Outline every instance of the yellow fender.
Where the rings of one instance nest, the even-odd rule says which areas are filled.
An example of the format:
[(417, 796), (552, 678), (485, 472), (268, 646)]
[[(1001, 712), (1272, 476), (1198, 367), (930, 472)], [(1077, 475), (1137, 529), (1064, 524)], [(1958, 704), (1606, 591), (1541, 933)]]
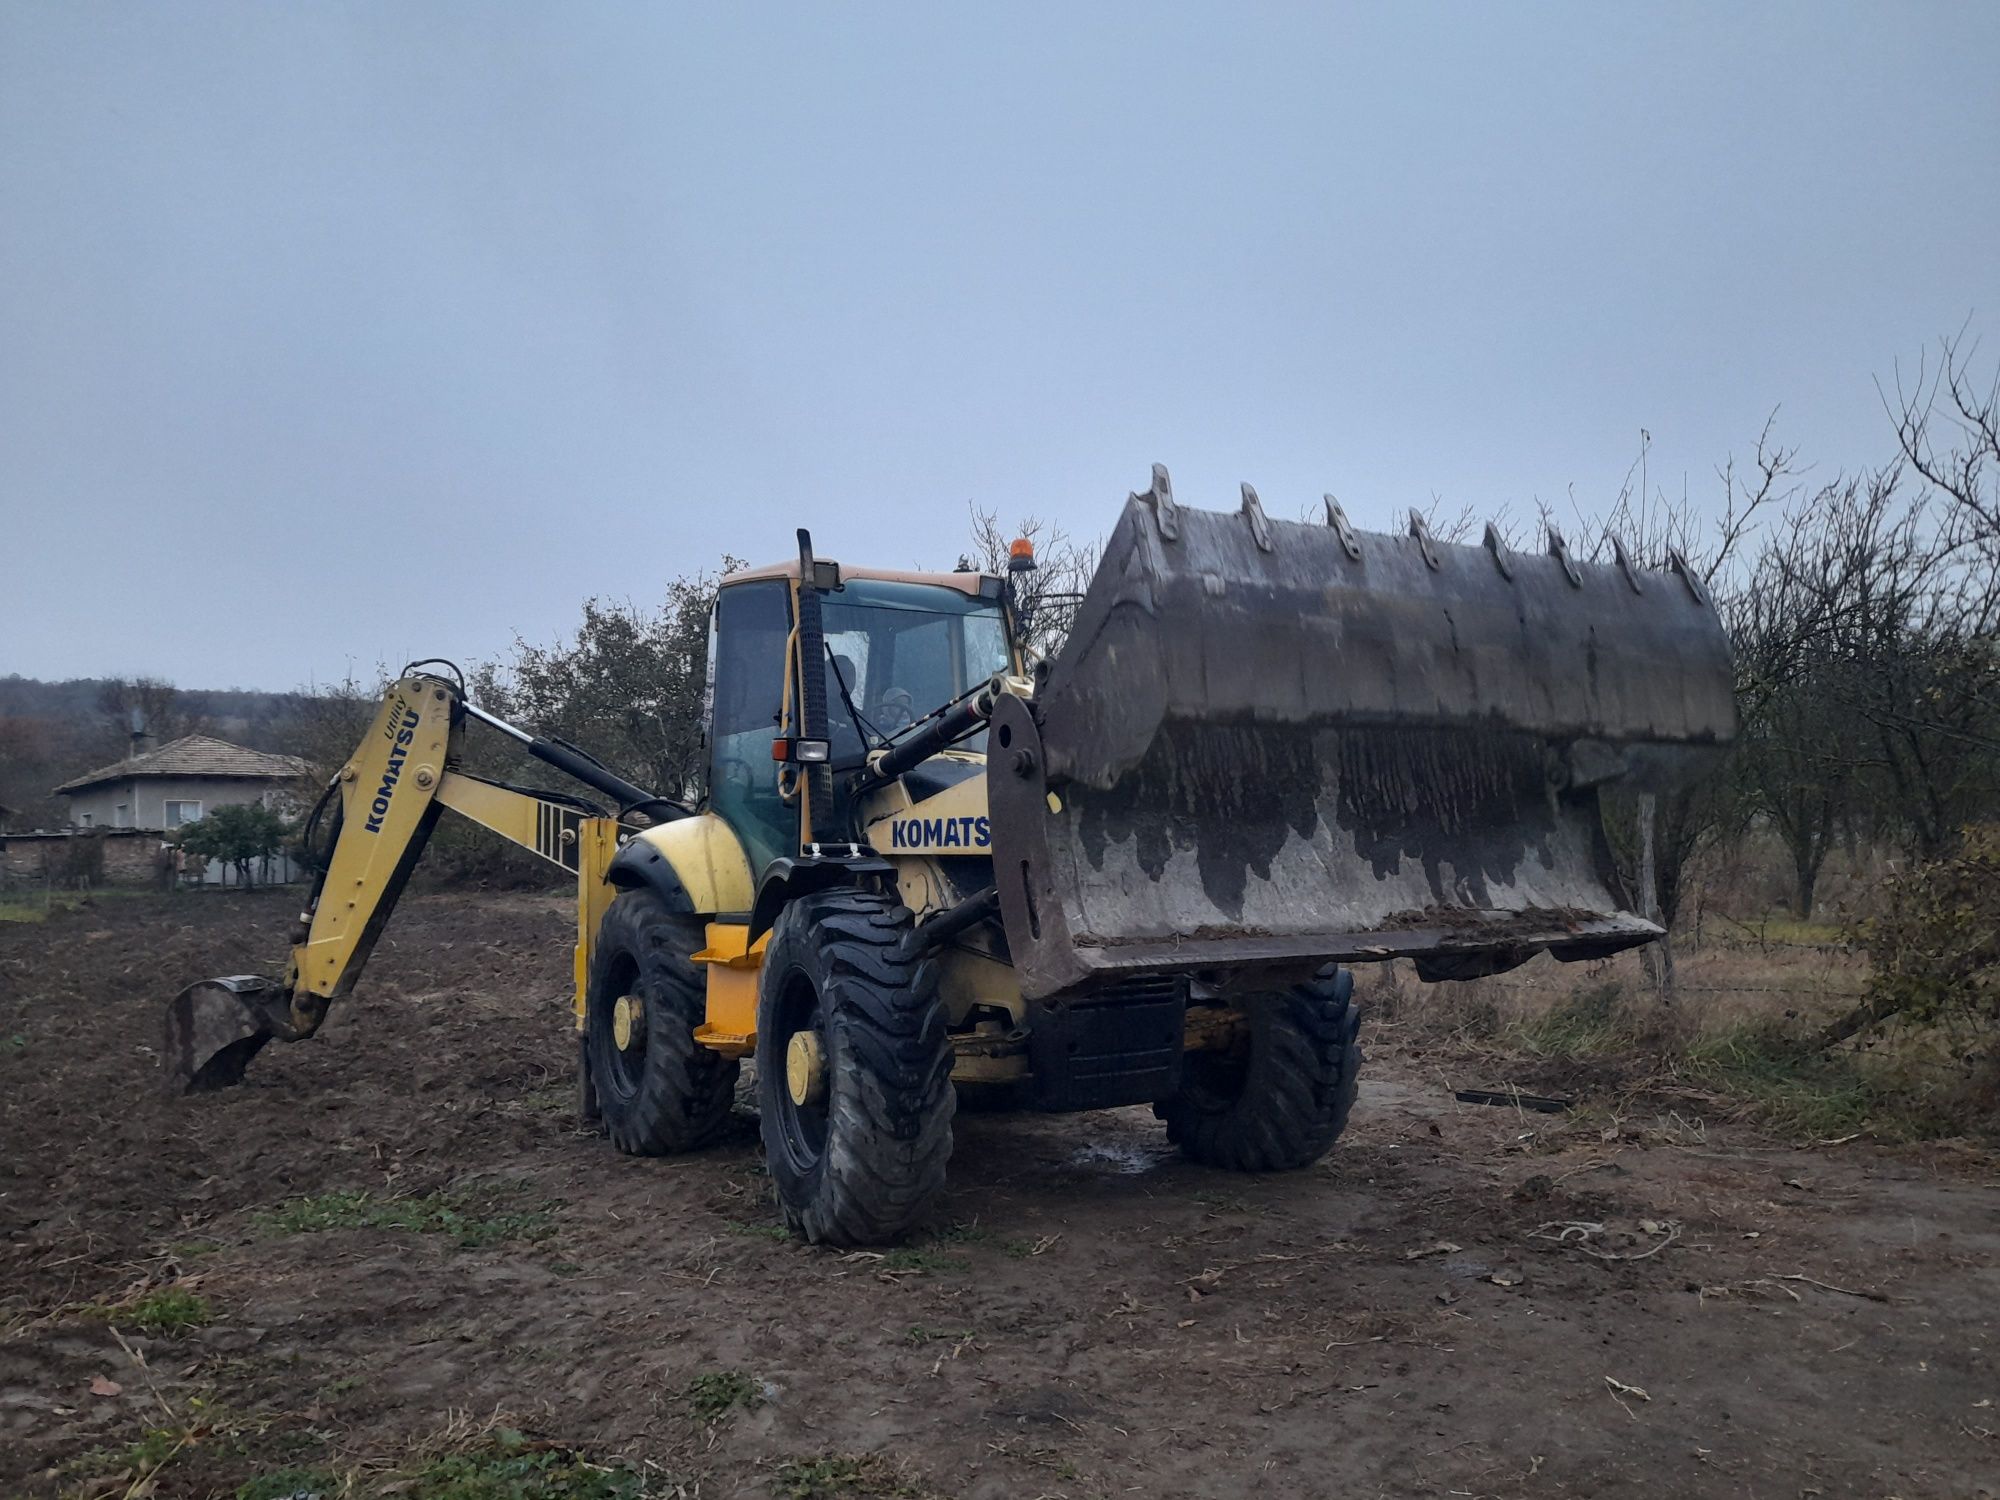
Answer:
[(748, 859), (740, 841), (720, 816), (705, 812), (647, 829), (627, 840), (606, 871), (609, 882), (617, 888), (652, 888), (674, 909), (698, 915), (748, 914), (754, 899), (755, 891)]

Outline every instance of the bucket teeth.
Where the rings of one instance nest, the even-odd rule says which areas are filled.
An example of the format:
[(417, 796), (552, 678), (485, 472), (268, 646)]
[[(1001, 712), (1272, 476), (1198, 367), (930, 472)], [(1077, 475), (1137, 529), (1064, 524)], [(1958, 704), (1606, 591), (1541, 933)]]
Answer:
[(1699, 577), (1683, 553), (1677, 549), (1670, 549), (1668, 555), (1670, 569), (1681, 577), (1689, 592), (1697, 603), (1705, 605), (1710, 601)]
[(1259, 550), (1267, 553), (1273, 550), (1272, 534), (1269, 522), (1254, 487), (1249, 482), (1242, 482), (1241, 487), (1241, 512), (1247, 519), (1254, 539)]
[(1497, 526), (1489, 521), (1484, 530), (1483, 544), (1492, 555), (1496, 566), (1502, 577), (1512, 583), (1515, 575), (1512, 556)]
[(1583, 583), (1581, 574), (1560, 531), (1551, 524), (1548, 528), (1548, 553), (1560, 562), (1565, 575), (1572, 586), (1581, 588)]
[(1644, 590), (1642, 582), (1621, 539), (1615, 534), (1610, 534), (1609, 539), (1613, 550), (1615, 561), (1635, 595), (1642, 594)]
[(1132, 499), (1149, 505), (1162, 538), (1169, 542), (1179, 540), (1179, 508), (1173, 497), (1170, 475), (1164, 465), (1156, 463), (1152, 466), (1151, 487), (1145, 494), (1133, 494)]
[(1433, 571), (1438, 571), (1441, 566), (1428, 525), (1421, 513), (1413, 507), (1410, 511), (1409, 533), (1419, 542), (1419, 548), (1427, 567)]
[(1351, 560), (1360, 561), (1361, 549), (1355, 533), (1343, 509), (1331, 492), (1324, 495), (1327, 525), (1334, 530), (1342, 549)]

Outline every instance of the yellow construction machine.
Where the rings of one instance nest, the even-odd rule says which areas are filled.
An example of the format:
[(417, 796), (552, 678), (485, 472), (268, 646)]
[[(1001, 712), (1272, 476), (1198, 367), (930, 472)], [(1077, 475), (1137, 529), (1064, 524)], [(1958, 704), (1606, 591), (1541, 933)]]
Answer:
[[(515, 728), (474, 705), (448, 663), (406, 668), (321, 803), (309, 834), (323, 864), (282, 977), (203, 980), (171, 1005), (165, 1058), (178, 1088), (229, 1085), (266, 1040), (307, 1038), (355, 982), (437, 818), (449, 808), (575, 874), (578, 887), (574, 1001), (582, 1108), (623, 1152), (653, 1156), (701, 1149), (724, 1127), (742, 1059), (753, 1057), (767, 1165), (785, 1223), (812, 1242), (882, 1243), (919, 1224), (944, 1180), (958, 1091), (1054, 1111), (1150, 1104), (1186, 1156), (1234, 1171), (1297, 1168), (1321, 1158), (1348, 1120), (1360, 1057), (1349, 963), (1406, 957), (1429, 979), (1498, 973), (1544, 950), (1563, 960), (1596, 958), (1659, 936), (1620, 900), (1597, 805), (1605, 787), (1660, 791), (1692, 775), (1735, 732), (1728, 645), (1699, 579), (1678, 557), (1667, 573), (1578, 560), (1554, 537), (1546, 555), (1437, 542), (1413, 513), (1409, 536), (1357, 533), (1329, 496), (1324, 525), (1270, 520), (1247, 484), (1237, 514), (1181, 507), (1162, 468), (1125, 506), (1054, 660), (1024, 657), (1014, 575), (897, 573), (818, 559), (804, 530), (796, 559), (723, 579), (710, 634), (706, 788), (686, 799), (636, 786), (576, 747)], [(463, 741), (478, 723), (579, 783), (577, 796), (504, 785), (463, 769)]]

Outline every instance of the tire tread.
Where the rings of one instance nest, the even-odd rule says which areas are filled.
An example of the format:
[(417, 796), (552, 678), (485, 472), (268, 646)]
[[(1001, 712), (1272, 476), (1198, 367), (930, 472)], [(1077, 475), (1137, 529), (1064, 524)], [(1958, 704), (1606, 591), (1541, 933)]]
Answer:
[[(587, 1023), (592, 1072), (600, 1081), (597, 1094), (605, 1131), (620, 1153), (645, 1156), (679, 1154), (710, 1145), (727, 1126), (740, 1065), (695, 1042), (693, 1032), (706, 1018), (705, 982), (691, 956), (704, 943), (701, 918), (674, 912), (650, 889), (630, 889), (618, 894), (602, 919), (594, 951)], [(647, 996), (646, 1068), (637, 1093), (628, 1101), (603, 1084), (615, 1062), (607, 1007), (617, 997), (606, 994), (612, 966), (620, 952), (628, 954), (658, 981)]]
[(1322, 1159), (1343, 1132), (1357, 1096), (1362, 1051), (1357, 1039), (1359, 1015), (1351, 1000), (1351, 978), (1336, 971), (1262, 999), (1251, 1013), (1251, 1062), (1242, 1095), (1221, 1108), (1212, 1107), (1186, 1088), (1155, 1108), (1165, 1122), (1169, 1140), (1193, 1161), (1237, 1172), (1296, 1170)]
[[(955, 1095), (950, 1079), (954, 1057), (939, 996), (936, 961), (905, 956), (901, 945), (911, 926), (911, 913), (890, 897), (851, 888), (803, 896), (782, 914), (767, 957), (767, 973), (781, 944), (816, 943), (833, 1029), (832, 1058), (852, 1074), (833, 1094), (824, 1167), (801, 1202), (788, 1201), (780, 1183), (780, 1206), (787, 1225), (811, 1242), (869, 1246), (899, 1239), (917, 1226), (943, 1186), (951, 1145)], [(767, 1154), (777, 1151), (768, 1102), (764, 1108)], [(783, 1087), (776, 1069), (760, 1090)]]

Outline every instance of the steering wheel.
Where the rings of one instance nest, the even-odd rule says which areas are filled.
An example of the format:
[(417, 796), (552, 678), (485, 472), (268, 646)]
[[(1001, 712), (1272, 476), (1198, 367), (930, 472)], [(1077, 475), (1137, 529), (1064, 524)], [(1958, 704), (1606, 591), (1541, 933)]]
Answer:
[(872, 716), (874, 726), (885, 735), (891, 735), (915, 723), (915, 717), (911, 696), (906, 689), (890, 688), (883, 693)]

